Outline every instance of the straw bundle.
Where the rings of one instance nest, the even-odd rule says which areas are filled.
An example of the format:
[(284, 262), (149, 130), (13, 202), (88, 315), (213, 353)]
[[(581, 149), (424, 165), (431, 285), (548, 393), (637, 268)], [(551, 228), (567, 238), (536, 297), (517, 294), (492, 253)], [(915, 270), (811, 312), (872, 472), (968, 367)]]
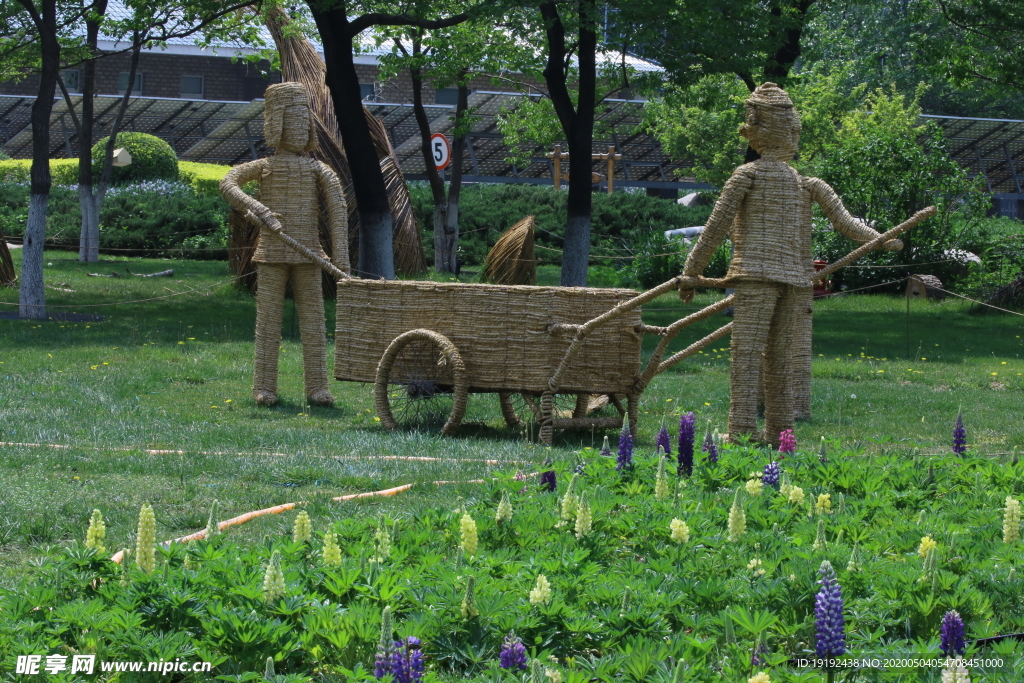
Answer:
[(502, 235), (489, 252), (485, 260), (483, 279), (494, 284), (515, 285), (532, 285), (536, 283), (536, 262), (534, 246), (535, 216), (530, 215), (515, 224)]
[(10, 252), (2, 233), (0, 233), (0, 286), (14, 286), (16, 281), (16, 274)]

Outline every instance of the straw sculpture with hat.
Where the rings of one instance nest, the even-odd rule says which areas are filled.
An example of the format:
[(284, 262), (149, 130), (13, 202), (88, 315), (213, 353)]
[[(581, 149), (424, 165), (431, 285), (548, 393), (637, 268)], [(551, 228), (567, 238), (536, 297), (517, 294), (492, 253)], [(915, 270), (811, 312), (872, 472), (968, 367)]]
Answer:
[[(221, 192), (232, 206), (251, 215), (260, 225), (260, 238), (253, 260), (257, 265), (258, 282), (255, 357), (254, 398), (259, 405), (274, 405), (277, 401), (278, 359), (285, 291), (290, 280), (298, 313), (303, 352), (305, 393), (311, 404), (330, 406), (334, 399), (329, 390), (326, 362), (326, 333), (320, 267), (287, 243), (277, 234), (282, 232), (316, 255), (326, 258), (318, 239), (318, 219), (321, 203), (326, 207), (330, 225), (334, 265), (346, 273), (350, 272), (348, 252), (348, 214), (342, 187), (335, 173), (323, 163), (302, 154), (315, 149), (317, 138), (305, 88), (301, 83), (287, 82), (268, 86), (265, 94), (264, 133), (268, 146), (276, 148), (274, 156), (246, 163), (232, 169), (220, 183)], [(244, 193), (240, 187), (251, 181), (259, 182), (258, 201)]]
[[(809, 356), (809, 335), (798, 333), (809, 329), (812, 297), (812, 203), (817, 203), (837, 231), (862, 245), (880, 234), (847, 211), (832, 188), (821, 179), (802, 176), (788, 163), (798, 153), (800, 119), (787, 92), (769, 81), (759, 86), (745, 103), (745, 122), (739, 130), (761, 158), (738, 167), (727, 181), (702, 234), (685, 262), (683, 276), (700, 276), (718, 245), (728, 235), (735, 247), (727, 278), (735, 289), (734, 318), (731, 347), (731, 399), (729, 419), (730, 440), (745, 434), (777, 446), (780, 432), (794, 425), (794, 357)], [(765, 427), (763, 436), (758, 433), (757, 411), (760, 386), (764, 387)], [(882, 247), (891, 250), (902, 249), (902, 242), (892, 239)], [(693, 289), (680, 290), (684, 302), (692, 299)]]

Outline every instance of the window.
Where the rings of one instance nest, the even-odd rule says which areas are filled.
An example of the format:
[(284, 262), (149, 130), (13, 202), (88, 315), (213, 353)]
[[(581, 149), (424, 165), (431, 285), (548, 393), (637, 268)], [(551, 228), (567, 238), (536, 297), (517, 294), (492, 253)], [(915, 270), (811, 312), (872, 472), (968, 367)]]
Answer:
[(71, 93), (81, 93), (81, 70), (75, 69), (68, 69), (61, 72), (61, 77), (68, 92)]
[(456, 105), (458, 97), (458, 88), (440, 88), (436, 90), (435, 99), (435, 103), (441, 105)]
[[(132, 95), (141, 95), (142, 93), (143, 73), (136, 72), (135, 79), (131, 92)], [(129, 76), (129, 73), (125, 72), (119, 73), (118, 88), (119, 93), (124, 93), (127, 88)]]
[(200, 76), (180, 76), (180, 97), (184, 99), (203, 99), (204, 89), (204, 79)]
[(360, 83), (361, 96), (362, 100), (373, 100), (376, 95), (376, 88), (375, 84), (371, 83)]

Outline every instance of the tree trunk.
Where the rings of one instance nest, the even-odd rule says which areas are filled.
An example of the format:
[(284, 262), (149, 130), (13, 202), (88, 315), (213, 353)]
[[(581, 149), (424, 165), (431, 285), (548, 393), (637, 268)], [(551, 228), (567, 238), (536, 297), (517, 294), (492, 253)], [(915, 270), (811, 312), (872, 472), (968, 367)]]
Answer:
[(355, 66), (352, 46), (355, 35), (350, 31), (344, 2), (329, 11), (312, 9), (317, 6), (314, 2), (311, 9), (322, 40), (326, 70), (325, 82), (330, 90), (342, 139), (351, 170), (360, 220), (359, 233), (359, 256), (356, 270), (359, 277), (395, 279), (392, 237), (393, 221), (385, 183), (368, 125), (363, 114), (360, 88)]
[[(425, 166), (425, 171), (430, 185), (434, 207), (433, 218), (434, 253), (434, 272), (453, 272), (451, 261), (447, 256), (447, 242), (445, 234), (447, 222), (448, 206), (444, 183), (436, 167), (430, 142), (431, 138), (430, 126), (422, 100), (422, 71), (417, 65), (409, 68), (412, 84), (413, 113), (421, 136), (421, 151)], [(420, 57), (419, 40), (413, 42), (413, 57)]]
[(46, 227), (46, 213), (51, 183), (49, 164), (49, 127), (60, 62), (60, 46), (57, 39), (55, 0), (44, 0), (40, 5), (41, 14), (37, 13), (32, 0), (20, 0), (32, 16), (40, 35), (41, 66), (38, 95), (32, 109), (31, 120), (33, 139), (33, 155), (28, 218), (23, 243), (23, 257), (19, 293), (19, 317), (46, 320), (45, 293), (43, 275), (43, 251)]
[(107, 0), (95, 0), (92, 9), (95, 14), (86, 14), (86, 44), (92, 55), (83, 63), (81, 92), (83, 96), (79, 129), (79, 198), (81, 213), (81, 225), (79, 259), (82, 262), (96, 262), (99, 258), (99, 217), (100, 203), (93, 193), (93, 181), (91, 148), (93, 144), (95, 82), (96, 59), (100, 56), (97, 47), (100, 22), (93, 17), (105, 15)]
[(578, 57), (578, 101), (574, 110), (568, 88), (566, 66), (569, 51), (565, 42), (565, 29), (554, 2), (543, 3), (541, 11), (547, 25), (548, 59), (544, 74), (553, 105), (567, 139), (570, 157), (570, 178), (567, 202), (567, 216), (560, 282), (561, 286), (586, 286), (589, 256), (592, 202), (591, 162), (596, 91), (596, 13), (595, 0), (579, 0), (577, 7), (580, 28), (576, 53)]
[[(458, 84), (458, 97), (456, 109), (456, 117), (455, 134), (452, 147), (451, 178), (448, 195), (447, 220), (445, 231), (445, 248), (452, 272), (458, 272), (458, 246), (459, 230), (458, 226), (459, 214), (459, 208), (463, 171), (463, 162), (464, 150), (467, 140), (466, 133), (468, 129), (463, 127), (463, 120), (468, 111), (468, 85), (464, 79)], [(468, 75), (464, 72), (463, 77)]]

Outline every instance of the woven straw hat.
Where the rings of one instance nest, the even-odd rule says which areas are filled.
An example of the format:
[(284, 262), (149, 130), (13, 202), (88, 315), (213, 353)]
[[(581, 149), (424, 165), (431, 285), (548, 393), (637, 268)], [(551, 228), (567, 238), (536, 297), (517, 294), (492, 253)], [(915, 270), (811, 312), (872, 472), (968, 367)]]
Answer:
[(776, 84), (771, 82), (766, 82), (757, 87), (751, 95), (746, 101), (746, 103), (752, 105), (791, 109), (794, 106), (792, 101), (786, 92)]

